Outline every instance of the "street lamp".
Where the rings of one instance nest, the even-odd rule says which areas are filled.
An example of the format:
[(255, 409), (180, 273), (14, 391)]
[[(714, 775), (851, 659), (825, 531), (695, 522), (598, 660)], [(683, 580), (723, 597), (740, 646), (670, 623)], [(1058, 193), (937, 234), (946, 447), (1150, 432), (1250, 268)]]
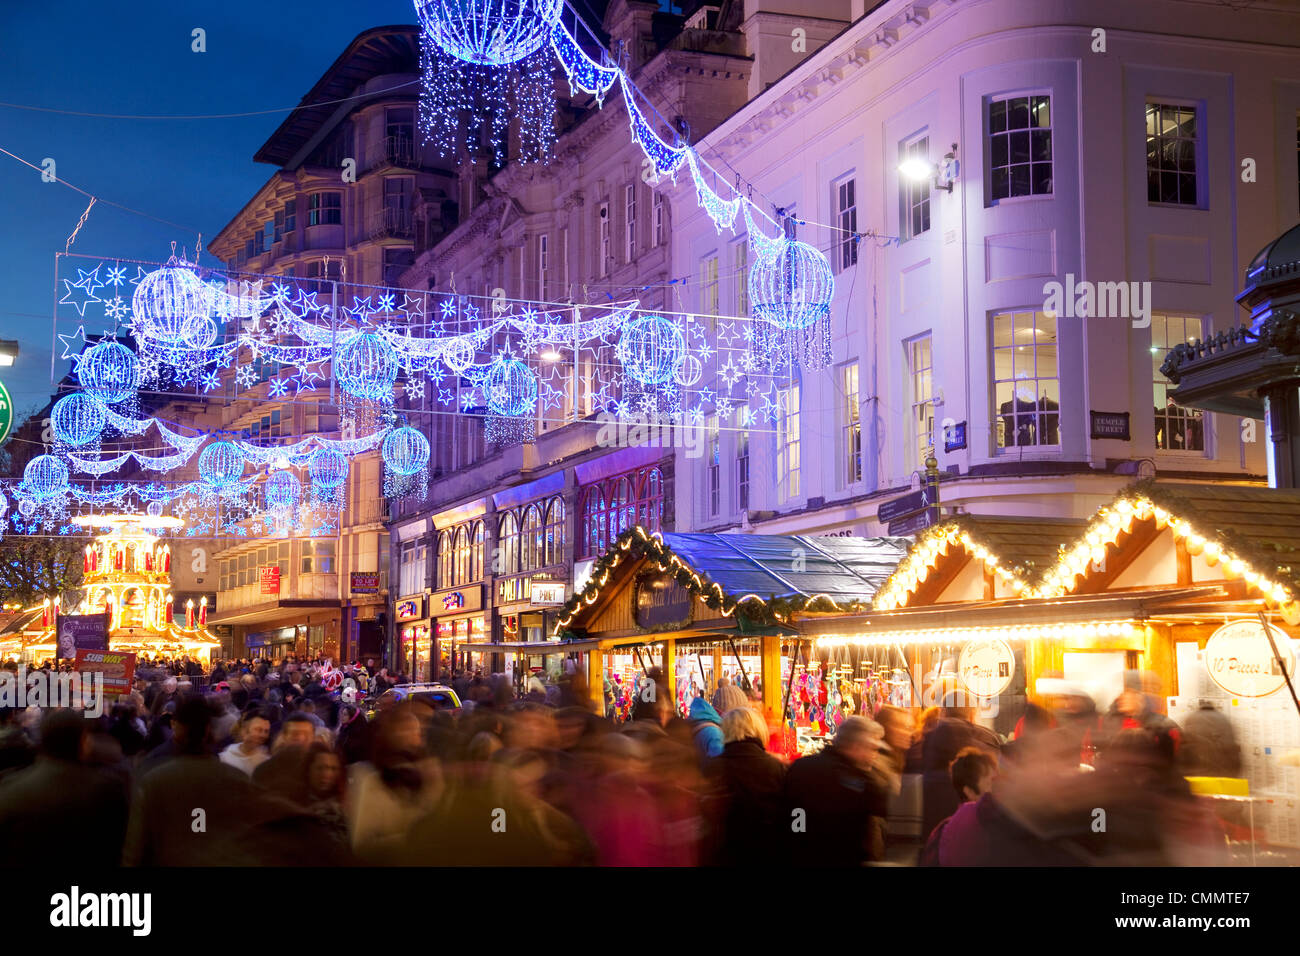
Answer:
[(951, 151), (945, 155), (939, 163), (934, 163), (923, 157), (915, 156), (909, 157), (899, 164), (898, 170), (905, 178), (914, 182), (920, 182), (932, 177), (935, 190), (942, 189), (951, 193), (959, 171), (959, 163), (956, 157), (958, 144), (953, 143)]
[(0, 367), (10, 367), (14, 365), (19, 353), (19, 342), (16, 340), (0, 340)]

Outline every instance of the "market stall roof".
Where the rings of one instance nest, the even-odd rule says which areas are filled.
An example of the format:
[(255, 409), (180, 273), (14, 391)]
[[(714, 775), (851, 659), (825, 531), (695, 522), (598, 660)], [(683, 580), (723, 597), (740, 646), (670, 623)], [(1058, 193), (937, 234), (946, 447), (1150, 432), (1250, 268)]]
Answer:
[(21, 634), (41, 612), (43, 608), (38, 608), (0, 613), (0, 640), (13, 638)]

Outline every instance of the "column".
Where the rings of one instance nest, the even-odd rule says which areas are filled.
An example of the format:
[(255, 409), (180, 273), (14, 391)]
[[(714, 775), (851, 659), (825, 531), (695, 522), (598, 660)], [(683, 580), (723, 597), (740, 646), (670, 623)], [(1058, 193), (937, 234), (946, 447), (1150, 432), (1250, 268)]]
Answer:
[(1300, 383), (1294, 380), (1264, 389), (1265, 411), (1269, 443), (1267, 448), (1270, 488), (1300, 488)]
[(604, 669), (604, 658), (605, 652), (599, 648), (594, 648), (587, 652), (587, 677), (589, 694), (598, 716), (605, 717), (604, 685), (605, 674)]
[(666, 692), (673, 698), (675, 708), (677, 694), (675, 668), (675, 639), (667, 639), (663, 643), (662, 667), (663, 679), (666, 687), (658, 689), (661, 692)]
[(761, 669), (763, 714), (769, 723), (780, 722), (783, 699), (781, 684), (781, 636), (777, 634), (768, 634), (761, 637)]

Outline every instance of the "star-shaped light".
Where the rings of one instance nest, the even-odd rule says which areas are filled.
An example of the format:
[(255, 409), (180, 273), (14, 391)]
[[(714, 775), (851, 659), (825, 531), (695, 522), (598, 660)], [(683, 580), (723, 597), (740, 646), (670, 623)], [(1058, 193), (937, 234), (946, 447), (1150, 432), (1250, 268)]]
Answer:
[(269, 397), (282, 397), (286, 395), (290, 382), (289, 378), (273, 378), (268, 381), (268, 393)]
[[(454, 396), (451, 389), (438, 388), (438, 400), (440, 404), (449, 405), (454, 404)], [(469, 408), (472, 404), (472, 397), (465, 407)]]
[(315, 389), (321, 377), (320, 371), (315, 368), (309, 366), (299, 367), (298, 378), (296, 388), (296, 394)]
[[(94, 270), (87, 272), (78, 268), (79, 278), (76, 282), (66, 279), (61, 279), (67, 289), (64, 296), (59, 300), (59, 304), (69, 304), (76, 308), (80, 316), (84, 319), (86, 306), (92, 302), (103, 302), (100, 298), (93, 293), (104, 285), (98, 278), (98, 265)], [(84, 293), (84, 298), (73, 291), (80, 288)]]
[(375, 311), (371, 302), (372, 296), (365, 297), (364, 300), (354, 295), (353, 299), (354, 303), (353, 307), (344, 309), (344, 311), (353, 317), (353, 320), (359, 324), (364, 324), (368, 316)]
[(108, 269), (106, 273), (106, 283), (116, 287), (122, 285), (126, 280), (125, 271), (125, 267), (121, 266), (117, 266)]
[[(76, 363), (80, 363), (81, 353), (88, 342), (86, 338), (84, 325), (79, 325), (76, 331), (70, 334), (59, 333), (57, 337), (62, 343), (64, 347), (61, 359), (71, 359)], [(79, 340), (80, 346), (76, 344)]]
[(719, 342), (731, 347), (731, 343), (738, 338), (735, 328), (734, 323), (728, 322), (719, 323), (717, 337)]

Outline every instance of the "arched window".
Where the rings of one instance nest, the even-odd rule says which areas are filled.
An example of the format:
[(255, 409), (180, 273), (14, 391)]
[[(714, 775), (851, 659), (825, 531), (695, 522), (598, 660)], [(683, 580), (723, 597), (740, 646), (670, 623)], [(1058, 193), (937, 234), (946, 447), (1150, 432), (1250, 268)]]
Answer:
[(498, 529), (498, 544), (500, 559), (500, 568), (494, 568), (495, 573), (506, 574), (513, 573), (519, 571), (519, 535), (518, 522), (513, 512), (506, 512), (500, 521)]
[(557, 495), (548, 503), (545, 524), (544, 564), (549, 565), (561, 564), (564, 560), (565, 540), (565, 508), (563, 498)]
[(445, 589), (453, 586), (453, 553), (451, 536), (448, 532), (444, 531), (439, 534), (436, 554), (438, 589)]
[(636, 506), (632, 483), (626, 476), (615, 480), (610, 498), (610, 523), (609, 536), (611, 544), (621, 533), (636, 525)]
[(537, 505), (530, 505), (524, 510), (521, 537), (521, 570), (534, 570), (541, 566), (543, 558), (543, 538), (541, 513)]
[(603, 554), (606, 549), (606, 505), (603, 487), (599, 484), (585, 490), (581, 512), (582, 557), (591, 557)]
[(468, 580), (470, 582), (481, 580), (483, 576), (483, 558), (485, 531), (483, 521), (474, 522), (471, 532), (470, 564)]
[(663, 477), (659, 468), (653, 467), (644, 472), (638, 494), (638, 522), (650, 532), (660, 531), (662, 523), (663, 499)]
[(469, 579), (470, 550), (467, 528), (463, 526), (455, 530), (454, 544), (455, 562), (454, 585), (458, 586), (466, 583)]

